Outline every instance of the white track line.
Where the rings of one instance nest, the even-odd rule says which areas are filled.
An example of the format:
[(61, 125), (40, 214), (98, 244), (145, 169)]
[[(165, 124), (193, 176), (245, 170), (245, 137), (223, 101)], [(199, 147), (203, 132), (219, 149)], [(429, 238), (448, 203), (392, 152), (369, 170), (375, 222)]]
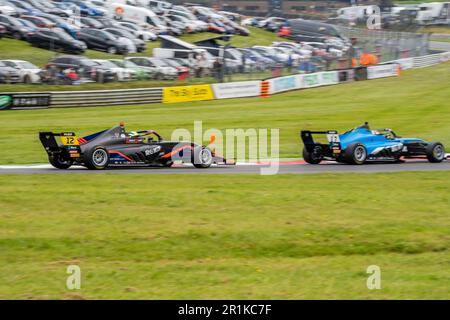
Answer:
[[(297, 161), (303, 159), (294, 159), (288, 158), (290, 159), (277, 159), (263, 160), (256, 162), (237, 162), (236, 165), (239, 166), (261, 166), (266, 165), (271, 162), (274, 163), (278, 163), (283, 166), (283, 162)], [(29, 165), (0, 165), (0, 169), (8, 170), (9, 169), (51, 169), (54, 167), (49, 164), (33, 164)], [(175, 166), (190, 167), (193, 165), (189, 163), (179, 163), (175, 162)], [(446, 158), (450, 160), (450, 154), (446, 154)], [(84, 168), (81, 166), (72, 166), (75, 168)], [(212, 166), (217, 166), (216, 164)]]

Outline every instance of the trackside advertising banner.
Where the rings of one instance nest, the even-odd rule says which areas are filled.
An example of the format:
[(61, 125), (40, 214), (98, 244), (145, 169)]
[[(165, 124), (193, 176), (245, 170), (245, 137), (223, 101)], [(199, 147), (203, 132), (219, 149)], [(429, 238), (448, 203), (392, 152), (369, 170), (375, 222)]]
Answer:
[(169, 103), (184, 102), (197, 101), (212, 100), (214, 99), (214, 95), (210, 84), (206, 84), (204, 85), (180, 86), (163, 88), (163, 103)]
[(17, 109), (24, 109), (47, 108), (50, 106), (51, 95), (48, 93), (0, 93), (0, 110)]
[(396, 64), (388, 64), (386, 65), (382, 65), (367, 67), (367, 79), (374, 79), (386, 77), (397, 76), (398, 74), (397, 69), (398, 65)]
[(270, 85), (269, 94), (273, 94), (291, 90), (301, 88), (301, 75), (291, 75), (293, 76), (288, 76), (271, 79), (269, 81)]
[(414, 62), (413, 58), (405, 58), (403, 59), (399, 59), (394, 61), (400, 65), (402, 70), (412, 69), (414, 66)]
[(321, 85), (329, 85), (338, 84), (339, 82), (339, 75), (337, 71), (331, 71), (329, 72), (321, 72), (320, 75), (321, 80), (320, 78)]
[(259, 96), (260, 94), (261, 81), (248, 81), (225, 83), (221, 83), (213, 84), (212, 87), (216, 99), (240, 98), (245, 97), (252, 97)]
[(307, 88), (329, 85), (338, 84), (339, 82), (339, 73), (336, 71), (330, 71), (328, 72), (322, 72), (307, 74), (302, 74), (282, 77), (268, 80), (270, 81), (270, 88), (269, 93), (273, 94), (296, 89)]

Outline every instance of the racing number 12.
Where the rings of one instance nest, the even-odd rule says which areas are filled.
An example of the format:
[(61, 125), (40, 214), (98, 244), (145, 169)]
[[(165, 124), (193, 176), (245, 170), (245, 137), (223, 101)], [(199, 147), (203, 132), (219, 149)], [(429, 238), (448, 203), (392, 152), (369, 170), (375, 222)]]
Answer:
[(77, 141), (76, 137), (72, 136), (63, 136), (65, 137), (61, 137), (62, 141), (63, 144), (66, 145), (78, 145), (78, 139)]

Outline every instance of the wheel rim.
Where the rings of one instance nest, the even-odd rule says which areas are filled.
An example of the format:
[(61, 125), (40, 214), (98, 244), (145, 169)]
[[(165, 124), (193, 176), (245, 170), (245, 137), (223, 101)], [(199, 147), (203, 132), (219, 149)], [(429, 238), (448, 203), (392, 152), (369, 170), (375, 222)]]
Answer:
[(113, 47), (112, 46), (109, 50), (110, 55), (111, 54), (115, 54), (116, 53), (116, 49)]
[(92, 158), (93, 162), (95, 165), (100, 167), (105, 165), (107, 161), (107, 155), (106, 151), (102, 149), (97, 149), (99, 150), (94, 151)]
[(366, 156), (366, 152), (364, 147), (363, 146), (359, 146), (355, 148), (354, 156), (356, 161), (361, 162), (365, 160)]
[(207, 149), (202, 149), (202, 152), (201, 150), (199, 159), (200, 157), (201, 164), (210, 164), (212, 161), (212, 156), (211, 152)]
[(436, 159), (440, 160), (444, 158), (444, 151), (442, 145), (436, 145), (433, 150), (433, 154)]

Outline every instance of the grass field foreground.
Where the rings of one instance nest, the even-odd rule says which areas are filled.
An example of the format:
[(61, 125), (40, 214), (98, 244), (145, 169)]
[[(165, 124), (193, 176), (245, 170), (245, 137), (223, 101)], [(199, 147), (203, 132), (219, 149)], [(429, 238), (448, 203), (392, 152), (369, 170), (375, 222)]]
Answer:
[[(286, 175), (270, 177), (243, 175), (228, 176), (214, 175), (179, 176), (153, 175), (0, 175), (0, 299), (11, 299), (297, 299), (450, 299), (450, 268), (449, 261), (450, 230), (449, 209), (449, 172), (417, 173), (309, 175)], [(73, 264), (81, 266), (82, 278), (81, 290), (70, 291), (66, 289), (66, 267)], [(381, 267), (382, 290), (368, 290), (366, 269), (370, 264)]]

